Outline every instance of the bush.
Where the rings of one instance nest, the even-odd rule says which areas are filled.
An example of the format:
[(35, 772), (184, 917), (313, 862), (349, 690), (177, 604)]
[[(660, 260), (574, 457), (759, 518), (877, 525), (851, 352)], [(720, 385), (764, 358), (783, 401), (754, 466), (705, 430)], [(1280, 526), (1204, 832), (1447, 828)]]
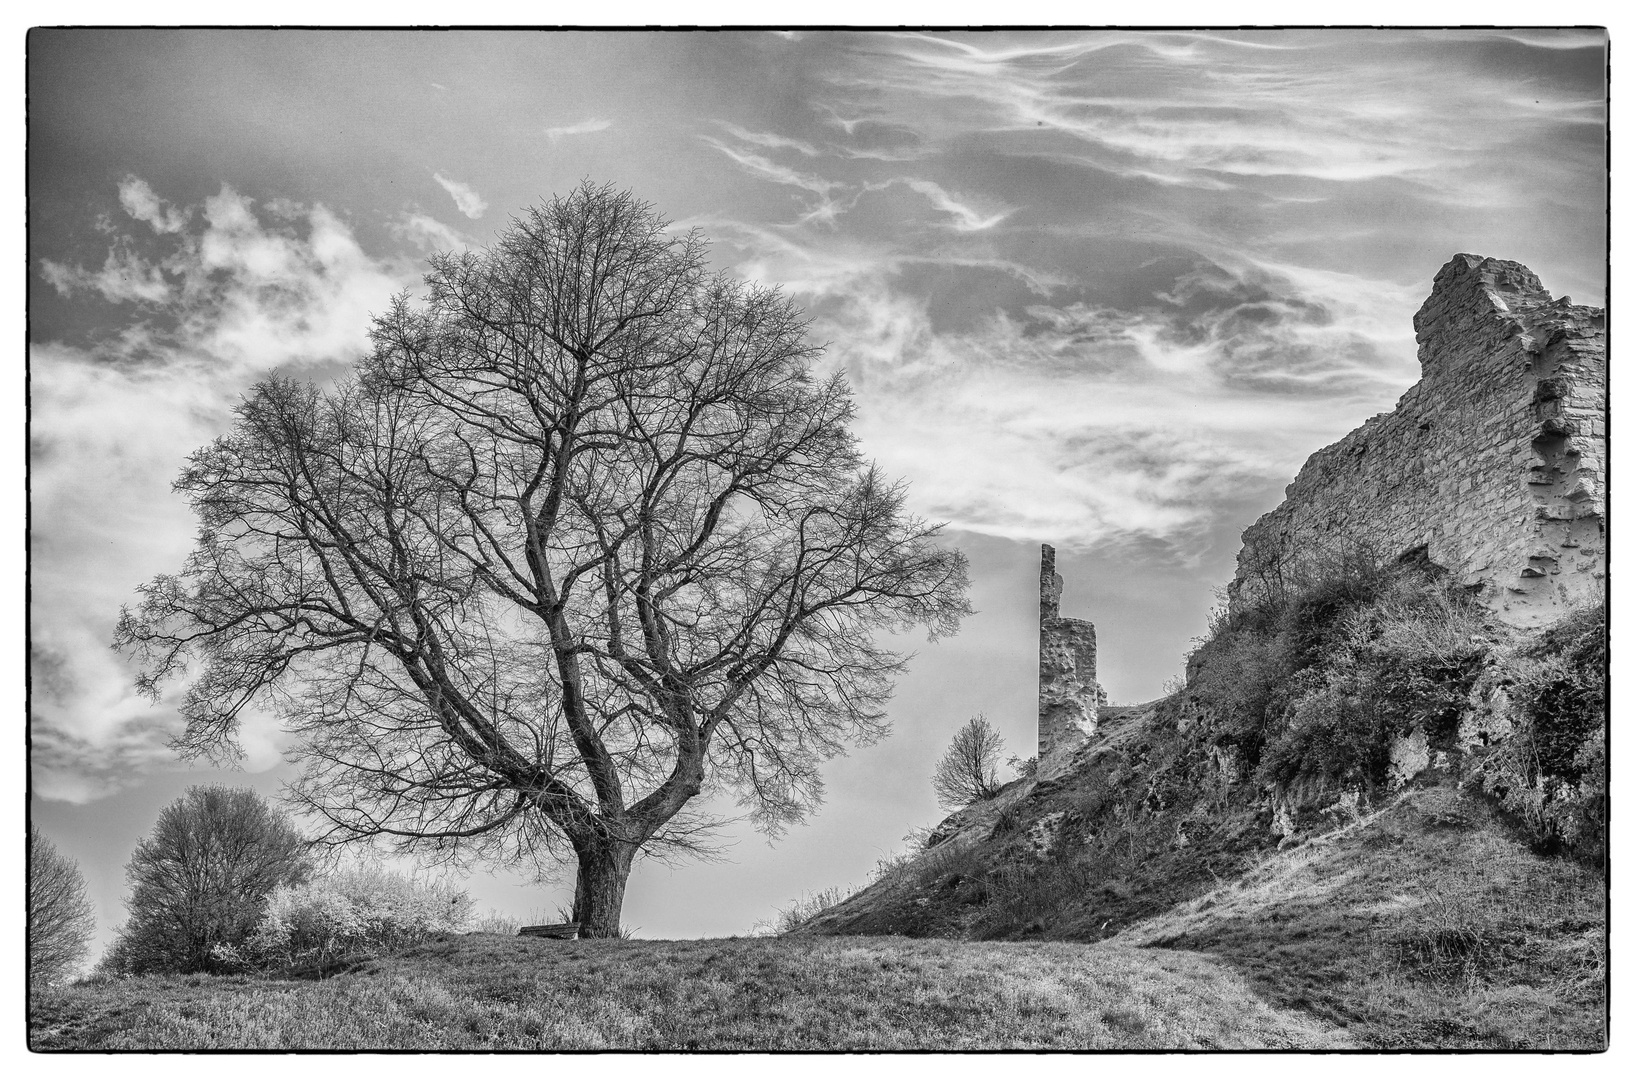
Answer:
[(1372, 790), (1385, 780), (1388, 740), (1383, 715), (1368, 702), (1341, 689), (1326, 686), (1307, 693), (1292, 704), (1287, 729), (1267, 747), (1258, 770), (1259, 779), (1287, 789), (1305, 779), (1342, 787)]
[(258, 924), (268, 897), (275, 889), (305, 881), (310, 874), (307, 843), (288, 821), (252, 790), (210, 786), (193, 788), (162, 811), (151, 836), (139, 844), (125, 872), (132, 891), (126, 903), (130, 915), (100, 964), (110, 974), (186, 973), (222, 970), (214, 954), (218, 946), (238, 947)]
[(1216, 612), (1209, 637), (1189, 657), (1188, 683), (1166, 708), (1193, 742), (1212, 745), (1264, 783), (1282, 790), (1355, 788), (1367, 795), (1385, 781), (1393, 736), (1419, 729), (1440, 749), (1455, 748), (1463, 719), (1481, 716), (1489, 723), (1479, 747), (1463, 747), (1465, 774), (1523, 823), (1544, 852), (1567, 851), (1594, 863), (1604, 858), (1607, 799), (1605, 742), (1607, 645), (1605, 605), (1576, 611), (1532, 639), (1490, 622), (1486, 611), (1420, 554), (1384, 565), (1359, 555), (1306, 563), (1298, 576), (1282, 565), (1261, 576), (1248, 600)]
[(1571, 613), (1513, 660), (1508, 672), (1509, 714), (1516, 727), (1510, 739), (1488, 754), (1476, 769), (1477, 784), (1526, 824), (1538, 846), (1546, 852), (1569, 851), (1586, 862), (1598, 865), (1606, 855), (1607, 776), (1606, 765), (1606, 605), (1598, 605)]
[(1175, 708), (1205, 719), (1205, 735), (1260, 781), (1284, 788), (1308, 782), (1371, 791), (1385, 781), (1392, 736), (1421, 726), (1433, 740), (1452, 740), (1473, 686), (1493, 658), (1492, 630), (1485, 625), (1485, 613), (1439, 569), (1416, 556), (1384, 564), (1361, 552), (1307, 562), (1298, 576), (1284, 568), (1254, 593), (1253, 603), (1217, 612), (1210, 635), (1189, 658), (1189, 680)]
[(1074, 859), (1056, 859), (1043, 863), (1003, 863), (984, 879), (986, 905), (982, 919), (985, 935), (996, 935), (1019, 932), (1036, 933), (1044, 929), (1048, 921), (1063, 914), (1085, 897), (1094, 883), (1092, 867)]
[[(1370, 792), (1386, 781), (1391, 736), (1420, 727), (1434, 740), (1451, 740), (1467, 705), (1470, 690), (1490, 658), (1482, 613), (1469, 598), (1436, 579), (1407, 572), (1384, 583), (1371, 578), (1369, 588), (1344, 592), (1334, 586), (1320, 591), (1327, 597), (1320, 606), (1300, 601), (1307, 634), (1326, 642), (1326, 652), (1315, 655), (1296, 648), (1289, 656), (1308, 660), (1285, 679), (1286, 698), (1260, 764), (1259, 777), (1285, 787), (1305, 779)], [(1309, 619), (1316, 606), (1327, 609), (1329, 622), (1321, 628)], [(1345, 603), (1335, 600), (1336, 595), (1350, 595)]]
[(28, 980), (31, 987), (49, 986), (61, 981), (76, 968), (85, 955), (95, 927), (92, 905), (86, 895), (84, 878), (75, 862), (61, 854), (45, 836), (31, 826), (29, 832), (28, 875)]
[(423, 883), (379, 867), (365, 866), (340, 871), (308, 884), (281, 887), (270, 896), (263, 917), (241, 949), (218, 949), (218, 959), (224, 963), (280, 968), (328, 964), (339, 960), (379, 954), (422, 942), (434, 934), (461, 931), (472, 913), (472, 898), (442, 882)]

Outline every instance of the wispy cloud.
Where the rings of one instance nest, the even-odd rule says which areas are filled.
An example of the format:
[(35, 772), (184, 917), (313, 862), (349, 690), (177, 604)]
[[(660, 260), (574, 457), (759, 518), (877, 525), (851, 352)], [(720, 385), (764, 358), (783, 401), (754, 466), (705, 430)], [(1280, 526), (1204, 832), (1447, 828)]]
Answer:
[(773, 149), (791, 149), (809, 157), (818, 156), (822, 151), (805, 141), (766, 132), (755, 132), (744, 129), (727, 121), (717, 120), (718, 125), (741, 141)]
[(170, 289), (159, 266), (150, 263), (134, 252), (128, 243), (119, 243), (110, 248), (104, 264), (95, 271), (69, 266), (47, 259), (41, 260), (41, 274), (61, 295), (70, 296), (80, 292), (93, 292), (112, 302), (128, 301), (132, 302), (161, 303), (170, 297)]
[(547, 128), (545, 132), (548, 139), (554, 143), (563, 138), (594, 133), (608, 129), (612, 126), (612, 120), (592, 118), (570, 125)]
[(913, 190), (925, 196), (939, 209), (951, 215), (955, 219), (951, 226), (959, 232), (971, 232), (989, 229), (1003, 221), (1012, 211), (1004, 210), (986, 217), (978, 211), (954, 198), (939, 185), (929, 180), (906, 178), (901, 181)]
[(448, 192), (453, 199), (458, 210), (467, 217), (475, 220), (481, 217), (487, 208), (487, 203), (470, 185), (444, 177), (439, 173), (433, 173), (434, 180)]
[(478, 246), (477, 242), (471, 237), (426, 214), (418, 212), (404, 212), (387, 225), (391, 232), (400, 239), (410, 243), (423, 252), (464, 250)]
[(1070, 546), (1113, 543), (1162, 544), (1184, 559), (1194, 558), (1225, 505), (1248, 485), (1267, 485), (1291, 474), (1308, 453), (1390, 402), (1414, 376), (1412, 329), (1392, 326), (1384, 311), (1403, 298), (1395, 285), (1347, 274), (1291, 276), (1267, 265), (1199, 262), (1173, 270), (1143, 301), (1116, 307), (1062, 299), (1074, 291), (1063, 275), (1036, 282), (1035, 302), (1011, 314), (996, 308), (961, 332), (938, 327), (933, 298), (908, 296), (896, 279), (914, 265), (933, 265), (945, 284), (956, 274), (1004, 271), (1003, 262), (888, 251), (850, 239), (803, 236), (706, 222), (744, 252), (739, 269), (749, 276), (781, 281), (814, 313), (814, 337), (831, 342), (827, 362), (847, 372), (858, 395), (862, 444), (891, 471), (911, 479), (911, 499), (919, 512), (968, 530), (1022, 539), (1054, 538)]
[[(816, 200), (809, 200), (807, 210), (800, 218), (800, 223), (820, 222), (832, 225), (850, 200), (833, 197), (833, 192), (847, 192), (849, 185), (797, 170), (775, 162), (763, 155), (729, 145), (712, 137), (701, 135), (700, 139), (726, 156), (741, 168), (760, 179), (797, 188), (816, 196)], [(855, 197), (858, 189), (854, 188), (851, 193)]]

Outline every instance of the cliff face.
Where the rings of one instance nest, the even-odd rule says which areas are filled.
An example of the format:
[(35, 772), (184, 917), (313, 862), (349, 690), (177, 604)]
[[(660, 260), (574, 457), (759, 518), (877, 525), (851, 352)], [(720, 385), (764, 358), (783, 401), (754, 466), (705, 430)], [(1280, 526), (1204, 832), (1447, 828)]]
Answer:
[(1503, 620), (1522, 627), (1558, 618), (1565, 607), (1601, 595), (1605, 574), (1605, 351), (1603, 310), (1552, 298), (1532, 272), (1516, 262), (1459, 254), (1443, 266), (1415, 320), (1422, 376), (1397, 405), (1311, 457), (1287, 490), (1285, 501), (1246, 530), (1230, 595), (1236, 605), (1256, 598), (1316, 560), (1362, 549), (1375, 558), (1400, 557), (1424, 548), (1426, 559), (1459, 575)]

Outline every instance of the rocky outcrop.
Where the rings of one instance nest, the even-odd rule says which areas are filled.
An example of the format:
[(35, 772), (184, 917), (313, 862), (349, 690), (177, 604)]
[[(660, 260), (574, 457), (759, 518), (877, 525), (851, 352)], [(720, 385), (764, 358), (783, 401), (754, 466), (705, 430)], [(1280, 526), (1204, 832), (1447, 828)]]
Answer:
[(1107, 701), (1096, 679), (1096, 637), (1094, 625), (1088, 621), (1061, 617), (1058, 608), (1064, 580), (1055, 572), (1055, 551), (1051, 545), (1042, 545), (1040, 588), (1040, 607), (1038, 756), (1042, 768), (1062, 761), (1096, 731), (1099, 707)]
[(1443, 266), (1415, 320), (1422, 376), (1390, 413), (1376, 416), (1338, 442), (1314, 454), (1286, 490), (1286, 500), (1247, 530), (1230, 596), (1237, 606), (1282, 586), (1317, 561), (1364, 553), (1376, 559), (1418, 554), (1461, 577), (1506, 621), (1518, 626), (1542, 625), (1605, 590), (1605, 346), (1603, 310), (1553, 298), (1532, 272), (1518, 263), (1460, 253)]

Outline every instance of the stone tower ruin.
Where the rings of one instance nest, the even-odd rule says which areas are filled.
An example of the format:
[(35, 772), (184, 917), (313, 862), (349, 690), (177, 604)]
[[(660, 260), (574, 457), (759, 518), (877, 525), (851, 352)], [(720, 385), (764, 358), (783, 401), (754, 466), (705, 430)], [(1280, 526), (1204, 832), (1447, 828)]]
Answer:
[(1436, 274), (1430, 295), (1414, 318), (1422, 378), (1403, 395), (1393, 412), (1375, 416), (1336, 443), (1313, 454), (1287, 489), (1285, 501), (1247, 530), (1229, 597), (1235, 606), (1250, 602), (1315, 559), (1336, 557), (1336, 544), (1350, 545), (1381, 559), (1421, 557), (1455, 575), (1505, 621), (1524, 626), (1545, 623), (1605, 592), (1606, 364), (1604, 310), (1553, 297), (1527, 267), (1515, 262), (1458, 253)]
[(1088, 621), (1061, 617), (1058, 608), (1064, 580), (1055, 572), (1055, 548), (1043, 544), (1040, 580), (1040, 605), (1038, 758), (1042, 764), (1052, 755), (1064, 757), (1096, 731), (1099, 707), (1105, 703), (1105, 695), (1096, 679), (1096, 637), (1094, 625)]

